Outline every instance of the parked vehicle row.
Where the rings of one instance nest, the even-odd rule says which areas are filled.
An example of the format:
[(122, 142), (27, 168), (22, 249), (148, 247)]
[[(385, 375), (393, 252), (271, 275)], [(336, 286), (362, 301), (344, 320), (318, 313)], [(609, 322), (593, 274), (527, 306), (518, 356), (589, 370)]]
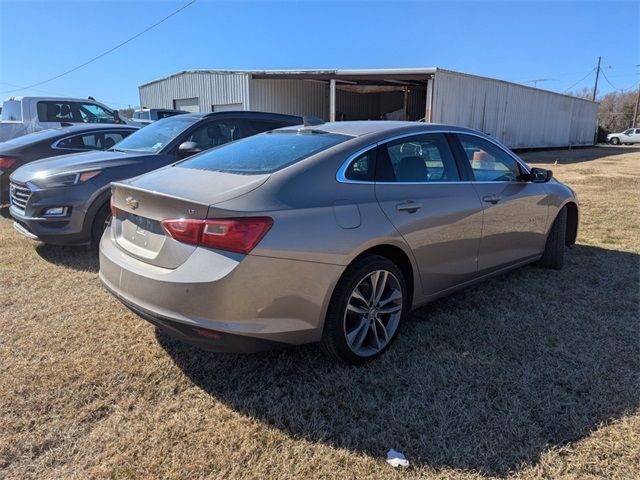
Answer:
[(571, 189), (552, 178), (551, 171), (527, 166), (517, 155), (485, 134), (459, 127), (411, 122), (381, 121), (328, 123), (304, 121), (299, 117), (253, 112), (180, 114), (151, 123), (104, 151), (92, 151), (27, 163), (11, 174), (11, 211), (17, 230), (28, 237), (58, 244), (99, 242), (100, 278), (104, 286), (131, 310), (176, 337), (213, 351), (250, 351), (316, 342), (329, 354), (347, 363), (360, 364), (379, 356), (392, 344), (408, 312), (434, 299), (506, 271), (534, 262), (544, 267), (558, 269), (564, 265), (564, 248), (575, 243), (578, 225), (578, 202)]
[(10, 212), (16, 221), (15, 227), (21, 233), (30, 238), (53, 244), (86, 244), (98, 241), (110, 217), (109, 203), (111, 182), (137, 176), (172, 163), (199, 152), (257, 133), (274, 128), (302, 123), (301, 117), (257, 112), (225, 112), (221, 113), (198, 113), (175, 116), (153, 123), (139, 130), (105, 151), (95, 151), (77, 155), (67, 155), (31, 162), (11, 174), (11, 199)]

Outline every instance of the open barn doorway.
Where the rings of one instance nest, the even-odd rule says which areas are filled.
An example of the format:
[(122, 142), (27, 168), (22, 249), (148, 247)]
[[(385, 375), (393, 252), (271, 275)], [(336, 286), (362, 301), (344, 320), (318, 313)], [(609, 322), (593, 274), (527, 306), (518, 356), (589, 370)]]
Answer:
[(377, 85), (354, 85), (336, 84), (336, 120), (419, 120), (425, 117), (426, 86), (399, 86)]

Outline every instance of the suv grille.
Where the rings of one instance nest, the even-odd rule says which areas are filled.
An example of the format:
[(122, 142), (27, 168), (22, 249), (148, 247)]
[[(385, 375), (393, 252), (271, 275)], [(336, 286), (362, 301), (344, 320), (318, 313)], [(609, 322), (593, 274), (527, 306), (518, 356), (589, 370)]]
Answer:
[(31, 194), (31, 191), (28, 187), (19, 185), (14, 183), (10, 183), (10, 204), (13, 205), (22, 210), (24, 210)]

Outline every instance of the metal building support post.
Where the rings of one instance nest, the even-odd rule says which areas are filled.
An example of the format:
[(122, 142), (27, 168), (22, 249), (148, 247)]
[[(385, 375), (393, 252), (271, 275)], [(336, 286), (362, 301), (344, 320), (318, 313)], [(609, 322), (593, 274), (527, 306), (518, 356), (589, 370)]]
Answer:
[(329, 120), (333, 123), (336, 119), (336, 80), (331, 78), (330, 83), (330, 103)]
[(408, 120), (408, 96), (409, 92), (408, 87), (404, 87), (403, 90), (404, 97), (403, 98), (403, 120), (406, 121)]
[(428, 123), (432, 122), (432, 118), (433, 90), (434, 78), (433, 76), (427, 80), (426, 94), (425, 117), (424, 121)]

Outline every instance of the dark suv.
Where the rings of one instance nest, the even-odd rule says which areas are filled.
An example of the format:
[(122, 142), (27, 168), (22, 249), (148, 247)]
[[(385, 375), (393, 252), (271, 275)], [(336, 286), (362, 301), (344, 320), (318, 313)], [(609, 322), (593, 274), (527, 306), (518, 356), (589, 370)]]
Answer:
[(10, 212), (16, 221), (14, 225), (17, 231), (30, 238), (53, 244), (86, 244), (98, 241), (110, 217), (110, 183), (137, 176), (167, 165), (207, 149), (213, 148), (238, 139), (281, 127), (302, 124), (302, 117), (270, 113), (239, 111), (238, 112), (194, 113), (175, 116), (157, 121), (139, 130), (106, 151), (96, 151), (45, 159), (30, 163), (17, 169), (10, 177)]

